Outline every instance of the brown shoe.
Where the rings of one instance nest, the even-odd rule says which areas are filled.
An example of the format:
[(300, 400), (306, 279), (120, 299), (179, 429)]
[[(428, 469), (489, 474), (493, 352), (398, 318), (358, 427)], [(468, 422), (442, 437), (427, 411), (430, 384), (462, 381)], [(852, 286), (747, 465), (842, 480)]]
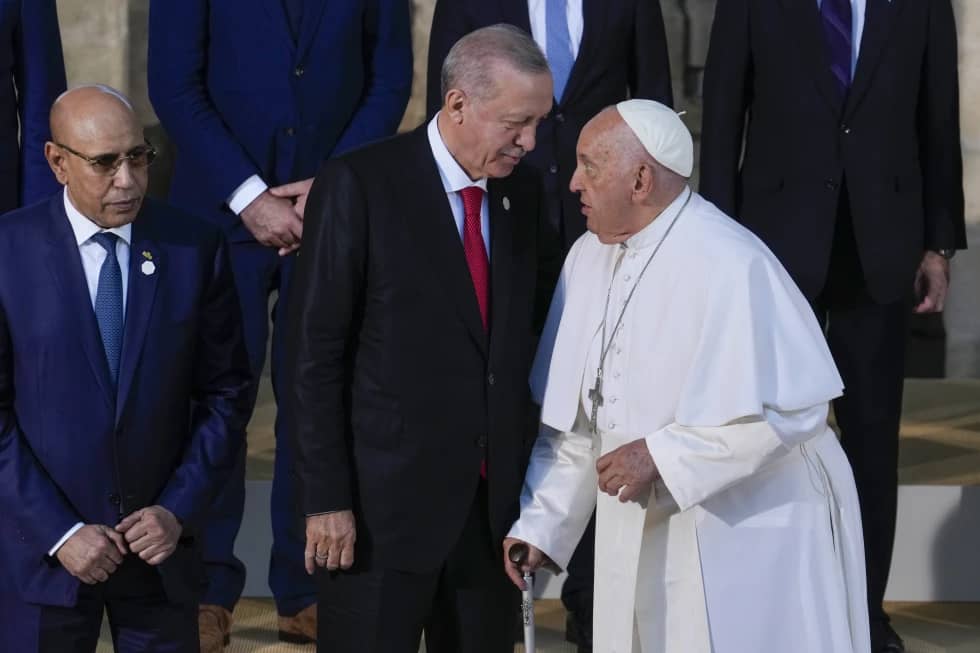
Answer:
[(280, 641), (295, 644), (315, 643), (317, 630), (317, 607), (314, 603), (293, 616), (278, 615), (278, 637)]
[(201, 653), (222, 653), (230, 640), (232, 613), (220, 606), (203, 604), (199, 606), (199, 633)]

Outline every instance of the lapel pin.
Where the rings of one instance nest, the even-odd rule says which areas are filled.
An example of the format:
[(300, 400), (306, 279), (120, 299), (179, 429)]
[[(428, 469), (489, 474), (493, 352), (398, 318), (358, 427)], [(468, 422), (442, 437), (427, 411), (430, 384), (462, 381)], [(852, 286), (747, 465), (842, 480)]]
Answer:
[[(150, 260), (145, 260), (141, 266), (141, 272), (146, 276), (150, 276), (155, 273), (156, 267), (154, 263)], [(144, 254), (148, 254), (145, 251)]]
[(153, 256), (151, 252), (144, 250), (142, 253), (143, 258), (149, 261), (153, 261)]
[(507, 211), (509, 211), (511, 207), (511, 203), (508, 197), (504, 196), (502, 202), (503, 208)]

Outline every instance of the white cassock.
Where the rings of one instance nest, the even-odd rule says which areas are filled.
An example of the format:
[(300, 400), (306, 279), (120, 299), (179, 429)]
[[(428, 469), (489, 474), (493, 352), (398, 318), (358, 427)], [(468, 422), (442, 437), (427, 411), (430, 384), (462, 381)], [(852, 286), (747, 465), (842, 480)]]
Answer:
[[(603, 312), (610, 288), (607, 328), (610, 332), (643, 266), (691, 191), (685, 189), (675, 203), (624, 245), (602, 245), (592, 233), (579, 238), (567, 257), (532, 373), (532, 389), (542, 405), (542, 429), (534, 448), (521, 500), (521, 515), (508, 534), (537, 546), (564, 569), (597, 503), (594, 632), (595, 653), (867, 653), (870, 649), (863, 546), (858, 501), (851, 469), (827, 420), (828, 401), (841, 394), (842, 383), (810, 306), (770, 251), (757, 238), (695, 193), (640, 281), (606, 358), (597, 437), (589, 430), (590, 398), (599, 362)], [(596, 458), (638, 438), (644, 437), (661, 476), (647, 500), (625, 504), (597, 491)]]

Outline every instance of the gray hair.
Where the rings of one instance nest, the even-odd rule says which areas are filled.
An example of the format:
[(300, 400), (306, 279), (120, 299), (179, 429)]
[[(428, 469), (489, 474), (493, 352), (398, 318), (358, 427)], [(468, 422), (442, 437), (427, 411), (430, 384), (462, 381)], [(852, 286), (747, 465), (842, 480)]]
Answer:
[(484, 99), (492, 96), (497, 90), (493, 70), (494, 64), (505, 63), (519, 72), (532, 75), (550, 73), (547, 59), (533, 39), (525, 32), (514, 26), (502, 23), (473, 31), (457, 41), (448, 54), (441, 69), (441, 90), (443, 99), (451, 89), (456, 88)]

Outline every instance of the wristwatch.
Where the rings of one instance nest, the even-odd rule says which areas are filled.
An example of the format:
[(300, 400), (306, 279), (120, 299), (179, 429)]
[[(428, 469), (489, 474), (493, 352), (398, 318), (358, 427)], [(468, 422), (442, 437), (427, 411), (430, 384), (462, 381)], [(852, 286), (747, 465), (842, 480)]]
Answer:
[(956, 253), (956, 249), (939, 249), (935, 251), (941, 256), (948, 260), (952, 259)]

